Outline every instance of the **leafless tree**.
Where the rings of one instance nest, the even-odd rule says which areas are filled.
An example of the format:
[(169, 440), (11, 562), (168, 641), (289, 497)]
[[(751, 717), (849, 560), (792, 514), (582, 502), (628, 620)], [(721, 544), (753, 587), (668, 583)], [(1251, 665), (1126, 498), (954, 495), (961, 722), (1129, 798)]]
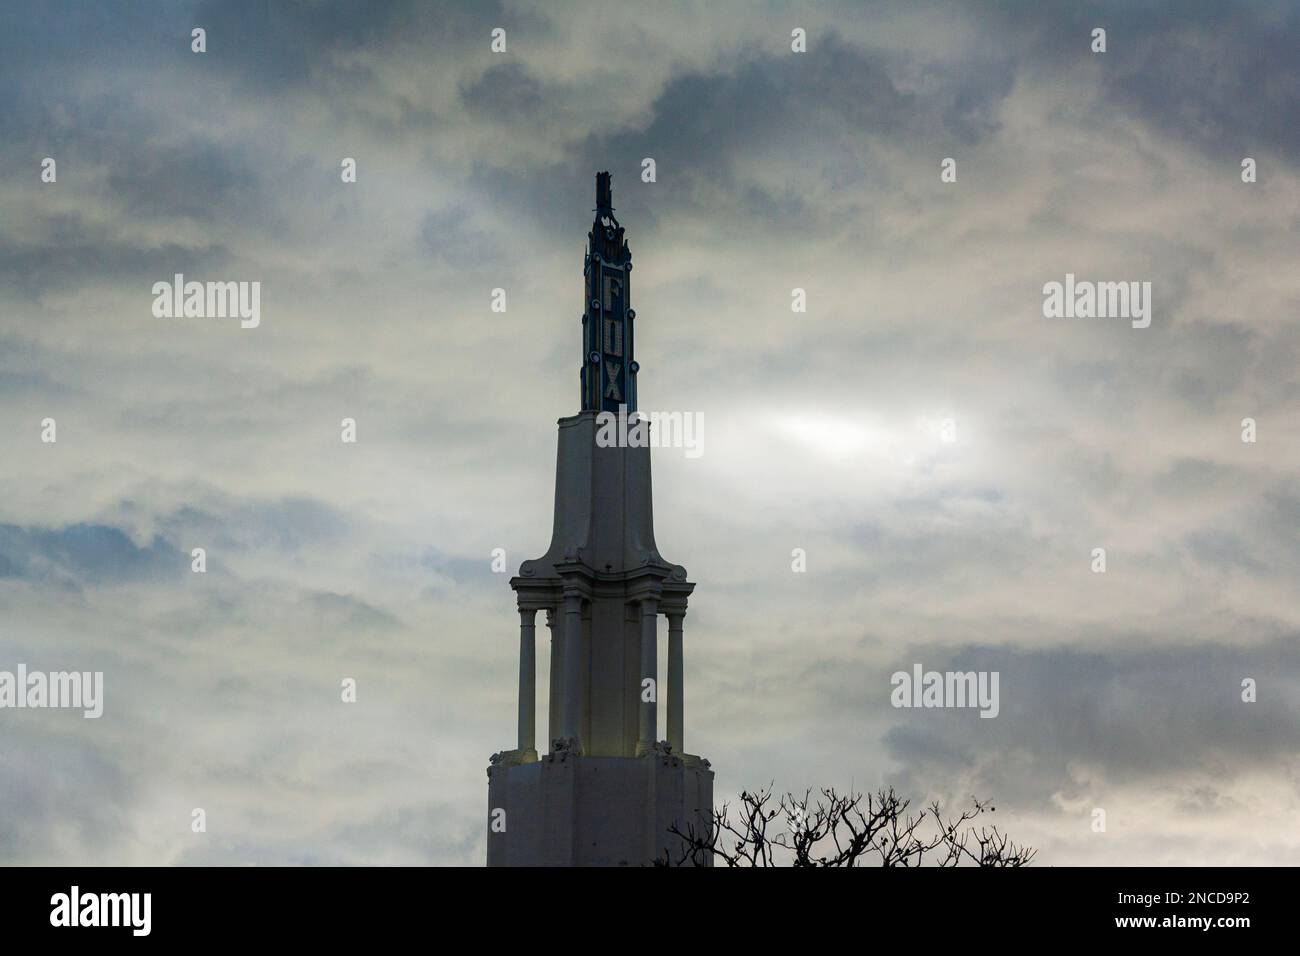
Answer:
[(1017, 867), (1029, 864), (1037, 853), (1033, 848), (1017, 844), (993, 826), (975, 826), (975, 821), (996, 808), (977, 799), (955, 816), (946, 816), (937, 800), (918, 813), (909, 812), (910, 801), (900, 798), (892, 788), (869, 794), (840, 795), (833, 789), (823, 789), (815, 800), (807, 790), (802, 798), (790, 793), (774, 801), (771, 787), (741, 793), (739, 812), (733, 816), (729, 803), (711, 811), (709, 826), (670, 827), (669, 833), (677, 838), (675, 850), (665, 849), (656, 866), (706, 865), (712, 859), (733, 867), (790, 865), (826, 867), (870, 865), (912, 867), (928, 864), (943, 867), (970, 865), (990, 867)]

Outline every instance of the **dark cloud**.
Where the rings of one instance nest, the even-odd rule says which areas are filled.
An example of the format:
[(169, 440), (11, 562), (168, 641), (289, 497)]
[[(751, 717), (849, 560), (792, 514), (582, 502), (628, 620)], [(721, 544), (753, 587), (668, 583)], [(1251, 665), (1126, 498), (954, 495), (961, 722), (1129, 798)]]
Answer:
[(104, 525), (80, 523), (57, 529), (0, 525), (0, 556), (11, 571), (10, 576), (42, 583), (78, 582), (90, 585), (115, 584), (130, 581), (150, 580), (160, 583), (167, 579), (177, 580), (188, 567), (188, 556), (161, 538), (155, 536), (147, 545), (136, 545), (120, 528)]
[(40, 223), (29, 223), (33, 230), (32, 237), (42, 237), (39, 243), (0, 247), (0, 279), (9, 291), (27, 299), (36, 300), (50, 293), (104, 283), (133, 283), (137, 286), (143, 313), (148, 315), (152, 284), (165, 275), (169, 279), (175, 272), (190, 273), (216, 268), (229, 261), (228, 251), (222, 246), (191, 247), (170, 242), (155, 245), (112, 236), (103, 227), (88, 224), (81, 217), (73, 215), (51, 215)]
[[(1296, 707), (1300, 673), (1292, 652), (1295, 634), (1262, 645), (1242, 648), (1222, 643), (1200, 645), (1172, 644), (1156, 648), (1091, 651), (1061, 648), (1039, 650), (984, 647), (947, 651), (937, 648), (916, 648), (913, 657), (900, 658), (897, 669), (909, 671), (914, 659), (931, 671), (999, 671), (1001, 712), (995, 719), (979, 718), (975, 710), (915, 709), (895, 711), (894, 727), (885, 736), (891, 752), (910, 782), (961, 772), (980, 754), (978, 777), (986, 789), (1019, 806), (1043, 808), (1053, 793), (1072, 789), (1071, 765), (1099, 768), (1113, 784), (1153, 779), (1188, 768), (1214, 769), (1228, 778), (1248, 769), (1267, 770), (1300, 755), (1300, 712)], [(1243, 678), (1254, 678), (1260, 687), (1259, 699), (1252, 704), (1241, 701)], [(969, 755), (948, 768), (954, 754)]]
[(220, 517), (216, 523), (227, 532), (238, 534), (243, 547), (254, 550), (273, 549), (290, 552), (319, 547), (326, 547), (346, 539), (351, 523), (350, 518), (324, 502), (299, 498), (288, 498), (264, 503), (241, 503), (230, 512)]
[[(1007, 64), (992, 64), (973, 83), (967, 76), (948, 75), (925, 98), (899, 89), (888, 58), (861, 50), (834, 33), (818, 39), (817, 56), (800, 57), (746, 50), (739, 61), (674, 76), (650, 105), (650, 118), (629, 131), (598, 132), (570, 145), (566, 162), (539, 170), (523, 156), (497, 157), (475, 176), (510, 209), (529, 209), (550, 229), (572, 215), (575, 204), (591, 205), (590, 169), (612, 169), (620, 215), (638, 223), (638, 235), (654, 234), (657, 219), (669, 213), (707, 208), (733, 222), (779, 223), (796, 235), (816, 236), (829, 225), (842, 229), (849, 211), (860, 208), (856, 197), (889, 180), (878, 167), (874, 146), (889, 141), (922, 139), (951, 146), (973, 144), (997, 131), (997, 108), (1010, 89), (1014, 74)], [(582, 98), (582, 89), (549, 90), (523, 67), (511, 64), (491, 69), (466, 93), (469, 105), (495, 117), (531, 116), (559, 94)], [(744, 179), (737, 173), (742, 163), (776, 163), (788, 171), (781, 185)], [(806, 197), (822, 186), (843, 190), (845, 201), (840, 211), (809, 206)], [(643, 158), (656, 160), (658, 181), (652, 188), (640, 185)], [(545, 191), (534, 188), (539, 179), (549, 183)]]
[[(1002, 28), (1018, 36), (1021, 51), (1046, 71), (1086, 61), (1098, 66), (1109, 103), (1130, 112), (1225, 161), (1237, 160), (1262, 148), (1294, 157), (1300, 142), (1297, 124), (1278, 120), (1292, 112), (1300, 93), (1300, 66), (1293, 52), (1300, 46), (1300, 9), (1284, 0), (1245, 5), (1200, 0), (1184, 3), (1133, 4), (1115, 0), (1097, 4), (1039, 4), (1009, 16), (1001, 9)], [(1091, 32), (1096, 26), (1107, 29), (1107, 53), (1099, 56), (1090, 51)]]
[(427, 548), (420, 555), (418, 561), (420, 567), (446, 579), (449, 584), (459, 588), (483, 587), (501, 583), (502, 575), (492, 573), (490, 560), (474, 559), (444, 553), (436, 548)]
[[(179, 49), (189, 54), (190, 17), (186, 5), (160, 0), (147, 0), (117, 5), (88, 5), (69, 0), (19, 0), (0, 8), (0, 77), (12, 81), (37, 80), (32, 89), (55, 77), (68, 75), (68, 68), (120, 68), (123, 54), (165, 54), (172, 40)], [(59, 92), (66, 92), (68, 87), (60, 84)]]
[(553, 99), (556, 91), (546, 89), (540, 80), (531, 74), (523, 63), (507, 62), (494, 65), (461, 89), (461, 100), (467, 108), (491, 119), (506, 122), (537, 116), (542, 107)]
[(382, 3), (354, 0), (325, 4), (301, 0), (274, 3), (267, 0), (203, 0), (197, 4), (192, 19), (209, 30), (209, 48), (219, 69), (242, 86), (275, 95), (298, 91), (311, 84), (335, 92), (347, 85), (378, 83), (373, 73), (348, 61), (348, 55), (361, 51), (391, 57), (415, 48), (426, 61), (444, 59), (464, 49), (468, 37), (479, 39), (486, 54), (492, 27), (535, 33), (544, 28), (546, 20), (526, 10), (509, 10), (498, 0), (453, 0), (431, 4), (413, 0), (390, 0)]
[(259, 205), (259, 173), (254, 164), (238, 157), (232, 148), (208, 140), (175, 145), (151, 144), (138, 148), (125, 155), (118, 151), (107, 179), (108, 192), (125, 206), (125, 215), (146, 219), (189, 218), (200, 222), (235, 221), (255, 215)]

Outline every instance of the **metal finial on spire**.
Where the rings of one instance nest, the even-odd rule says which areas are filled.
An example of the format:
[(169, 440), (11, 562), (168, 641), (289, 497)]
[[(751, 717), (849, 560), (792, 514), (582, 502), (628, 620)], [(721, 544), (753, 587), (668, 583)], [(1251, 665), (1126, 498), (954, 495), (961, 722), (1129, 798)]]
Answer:
[(597, 173), (597, 213), (607, 215), (613, 211), (612, 196), (611, 174), (607, 171)]

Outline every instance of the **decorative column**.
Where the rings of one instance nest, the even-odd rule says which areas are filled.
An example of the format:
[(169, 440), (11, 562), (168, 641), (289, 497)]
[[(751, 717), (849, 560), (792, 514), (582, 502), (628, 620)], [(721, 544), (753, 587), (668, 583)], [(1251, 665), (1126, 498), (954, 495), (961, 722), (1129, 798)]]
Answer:
[(684, 692), (683, 627), (684, 610), (666, 612), (669, 624), (667, 722), (667, 739), (674, 751), (680, 754), (684, 752), (684, 721), (683, 714)]
[[(638, 753), (647, 753), (653, 750), (657, 729), (657, 702), (658, 692), (657, 659), (657, 600), (644, 597), (641, 601), (641, 682), (638, 688), (640, 697)], [(647, 678), (653, 681), (653, 694), (648, 695), (653, 699), (647, 700), (647, 690), (644, 683)]]
[(564, 599), (565, 609), (564, 652), (564, 702), (562, 728), (562, 736), (571, 740), (580, 738), (586, 704), (584, 673), (587, 666), (588, 656), (582, 618), (582, 596), (578, 594), (566, 594)]
[(557, 626), (557, 612), (549, 607), (546, 612), (546, 625), (550, 634), (550, 655), (548, 689), (548, 703), (547, 748), (549, 752), (552, 741), (561, 735), (562, 710), (563, 642), (563, 629)]
[(535, 750), (535, 706), (536, 702), (535, 631), (535, 619), (536, 609), (520, 608), (521, 627), (520, 635), (518, 718), (518, 750), (525, 753)]

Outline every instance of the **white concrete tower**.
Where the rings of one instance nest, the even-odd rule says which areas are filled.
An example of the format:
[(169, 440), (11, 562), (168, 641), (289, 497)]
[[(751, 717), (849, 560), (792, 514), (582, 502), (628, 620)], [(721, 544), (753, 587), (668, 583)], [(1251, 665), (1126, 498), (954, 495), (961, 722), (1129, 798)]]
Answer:
[[(686, 569), (661, 557), (653, 533), (650, 447), (601, 447), (596, 441), (599, 414), (635, 413), (639, 366), (633, 357), (635, 312), (630, 306), (631, 254), (613, 210), (609, 172), (597, 175), (597, 207), (586, 256), (580, 413), (559, 420), (553, 535), (544, 556), (524, 563), (511, 582), (521, 615), (517, 748), (493, 755), (489, 770), (488, 865), (645, 865), (674, 843), (669, 826), (707, 826), (714, 777), (707, 760), (684, 752), (683, 623), (694, 584), (686, 580)], [(539, 758), (536, 742), (536, 614), (545, 610), (550, 639), (548, 752)], [(658, 672), (658, 616), (668, 618), (667, 682)], [(657, 739), (658, 706), (666, 701), (666, 740)]]

